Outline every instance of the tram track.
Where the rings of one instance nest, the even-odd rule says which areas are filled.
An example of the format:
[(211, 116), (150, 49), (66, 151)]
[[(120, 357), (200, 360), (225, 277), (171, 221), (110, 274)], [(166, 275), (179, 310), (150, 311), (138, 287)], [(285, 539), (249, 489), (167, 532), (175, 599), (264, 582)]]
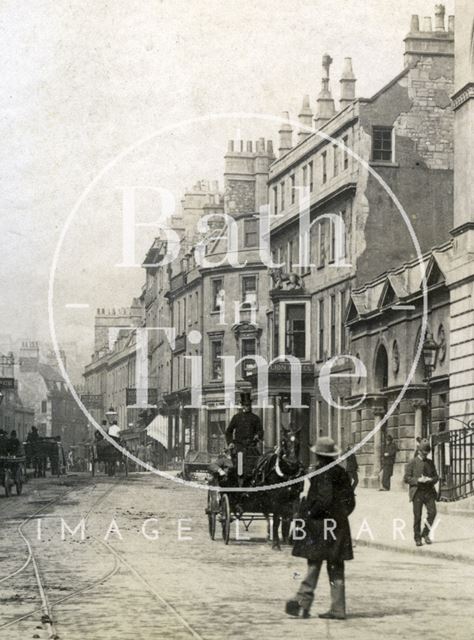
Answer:
[[(50, 603), (46, 591), (43, 578), (40, 571), (38, 563), (29, 540), (23, 531), (27, 524), (43, 513), (50, 507), (57, 504), (71, 493), (77, 491), (77, 487), (73, 487), (60, 495), (49, 501), (22, 521), (17, 528), (18, 533), (27, 548), (28, 553), (23, 565), (13, 572), (0, 579), (0, 584), (7, 582), (13, 578), (18, 576), (26, 570), (31, 563), (41, 602), (41, 607), (1, 625), (0, 630), (13, 626), (41, 612), (41, 623), (47, 632), (50, 639), (55, 640), (59, 637), (56, 630), (51, 610), (58, 604), (65, 601), (78, 593), (89, 590), (104, 582), (117, 572), (119, 566), (115, 562), (113, 569), (98, 579), (54, 603)], [(117, 481), (103, 493), (91, 506), (84, 516), (85, 522), (92, 512), (112, 491), (118, 485)], [(95, 482), (92, 486), (92, 492), (97, 485)]]
[[(41, 623), (48, 636), (48, 640), (60, 640), (58, 629), (61, 625), (61, 614), (57, 610), (62, 604), (75, 599), (99, 586), (104, 584), (116, 575), (121, 569), (128, 573), (145, 588), (146, 592), (156, 601), (162, 605), (167, 611), (191, 637), (200, 640), (205, 640), (170, 601), (166, 599), (161, 593), (142, 576), (140, 572), (106, 541), (94, 535), (90, 536), (93, 541), (105, 550), (107, 554), (113, 558), (113, 565), (102, 575), (88, 584), (84, 585), (63, 597), (53, 601), (48, 596), (47, 589), (41, 568), (41, 564), (36, 558), (30, 542), (22, 529), (30, 522), (77, 488), (72, 488), (43, 506), (20, 523), (18, 527), (18, 532), (28, 549), (28, 556), (22, 566), (4, 578), (0, 579), (0, 583), (4, 582), (19, 575), (32, 565), (41, 602), (41, 606), (0, 626), (0, 632), (4, 629), (13, 627), (37, 614), (41, 614)], [(120, 479), (103, 493), (93, 503), (83, 517), (85, 522), (91, 514), (110, 494), (120, 483)], [(56, 609), (56, 621), (53, 613)]]

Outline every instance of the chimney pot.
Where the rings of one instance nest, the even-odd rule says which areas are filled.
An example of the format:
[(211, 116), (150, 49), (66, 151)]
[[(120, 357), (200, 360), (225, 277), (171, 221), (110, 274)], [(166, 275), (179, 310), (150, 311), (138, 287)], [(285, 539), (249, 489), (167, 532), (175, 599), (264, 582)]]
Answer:
[(280, 157), (292, 148), (292, 134), (293, 130), (289, 122), (289, 111), (284, 111), (281, 116), (283, 121), (280, 126), (279, 133), (280, 137), (279, 144), (279, 153)]
[(302, 106), (298, 118), (299, 121), (302, 126), (298, 133), (298, 142), (304, 141), (307, 137), (311, 135), (312, 126), (313, 114), (312, 110), (310, 106), (310, 99), (308, 94), (306, 94), (303, 99)]
[(272, 140), (268, 140), (267, 143), (267, 153), (273, 155), (273, 144)]
[(445, 32), (445, 6), (441, 4), (437, 4), (439, 5), (435, 5), (435, 31), (440, 32)]
[(340, 104), (342, 110), (355, 99), (355, 88), (356, 80), (352, 66), (352, 59), (349, 57), (345, 59), (342, 75), (340, 81), (341, 89)]
[(252, 141), (247, 141), (247, 150), (248, 152), (252, 152)]
[(344, 58), (344, 64), (341, 78), (350, 80), (355, 79), (355, 76), (353, 72), (352, 63), (352, 59), (351, 57), (348, 57)]
[(455, 26), (455, 16), (453, 15), (449, 15), (448, 18), (448, 28), (449, 32), (454, 32)]
[(228, 143), (228, 150), (229, 152), (233, 152), (234, 150), (234, 142), (233, 140), (229, 140)]
[(411, 18), (410, 28), (410, 32), (413, 33), (419, 32), (420, 28), (419, 21), (419, 16), (417, 15), (412, 15)]
[(424, 16), (423, 26), (423, 30), (426, 32), (432, 32), (432, 19), (430, 16), (426, 16), (425, 18)]

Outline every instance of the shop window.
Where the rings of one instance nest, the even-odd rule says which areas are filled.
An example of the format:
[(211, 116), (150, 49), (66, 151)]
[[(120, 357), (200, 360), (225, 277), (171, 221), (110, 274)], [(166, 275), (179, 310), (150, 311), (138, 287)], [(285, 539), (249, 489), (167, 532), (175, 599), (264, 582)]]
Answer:
[(285, 327), (286, 331), (286, 354), (295, 356), (295, 357), (303, 359), (306, 357), (306, 329), (305, 314), (306, 308), (304, 304), (290, 304), (286, 306), (286, 323)]
[(226, 414), (225, 410), (209, 409), (208, 414), (208, 451), (213, 454), (217, 454), (223, 451), (225, 447)]
[(392, 127), (381, 127), (373, 127), (372, 150), (372, 160), (375, 161), (391, 162), (393, 159), (393, 134)]

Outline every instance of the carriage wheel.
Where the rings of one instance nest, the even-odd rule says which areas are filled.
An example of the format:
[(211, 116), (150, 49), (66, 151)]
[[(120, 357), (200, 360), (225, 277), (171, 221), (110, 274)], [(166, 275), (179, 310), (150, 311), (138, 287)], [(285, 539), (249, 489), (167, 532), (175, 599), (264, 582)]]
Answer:
[(219, 497), (216, 491), (209, 490), (208, 492), (207, 507), (206, 511), (208, 516), (208, 521), (209, 533), (211, 540), (215, 539), (216, 524), (217, 518), (217, 513), (219, 509)]
[(5, 469), (4, 472), (4, 482), (5, 496), (10, 498), (11, 494), (11, 487), (12, 483), (11, 478), (11, 473), (9, 469)]
[(21, 495), (23, 486), (23, 475), (22, 468), (19, 466), (16, 471), (15, 479), (16, 491), (17, 495)]
[(225, 492), (221, 497), (221, 508), (220, 515), (221, 513), (222, 535), (225, 544), (227, 545), (229, 541), (230, 535), (231, 516), (230, 507), (229, 496)]

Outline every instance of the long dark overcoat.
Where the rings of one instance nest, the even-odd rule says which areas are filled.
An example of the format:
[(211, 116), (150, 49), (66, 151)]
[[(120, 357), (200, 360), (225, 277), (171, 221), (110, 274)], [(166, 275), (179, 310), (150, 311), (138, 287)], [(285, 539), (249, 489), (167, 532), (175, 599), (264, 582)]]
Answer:
[(296, 540), (293, 549), (293, 555), (311, 560), (327, 560), (335, 562), (353, 559), (351, 535), (348, 517), (355, 507), (355, 500), (349, 477), (345, 470), (337, 465), (311, 478), (311, 483), (307, 498), (302, 501), (300, 512), (300, 516), (305, 522), (305, 539)]

